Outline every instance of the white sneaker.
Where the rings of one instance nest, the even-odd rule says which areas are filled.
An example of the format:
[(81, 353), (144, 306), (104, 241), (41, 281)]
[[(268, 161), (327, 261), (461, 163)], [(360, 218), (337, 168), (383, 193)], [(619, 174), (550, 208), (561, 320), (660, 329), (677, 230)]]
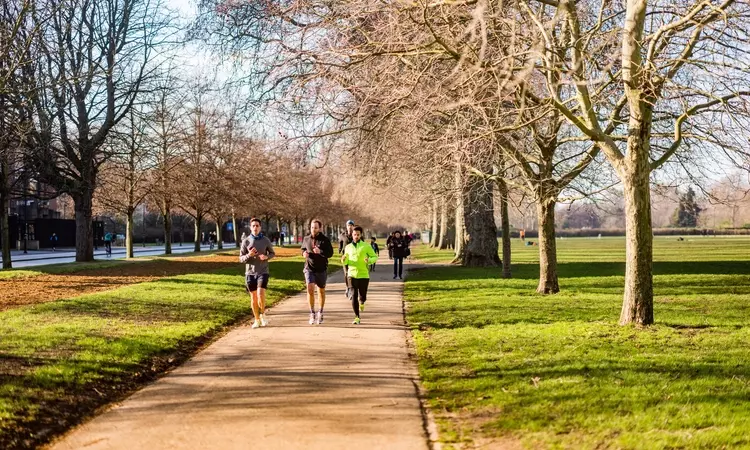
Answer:
[(323, 312), (322, 311), (318, 311), (316, 319), (316, 323), (318, 324), (322, 324), (324, 320), (323, 316)]
[(316, 320), (316, 313), (312, 312), (309, 315), (309, 323), (310, 325), (314, 325)]
[(255, 320), (251, 328), (255, 329), (260, 327), (261, 325), (260, 321), (259, 320)]
[(266, 327), (268, 325), (268, 321), (265, 315), (266, 314), (261, 314), (260, 317), (260, 323), (262, 327)]

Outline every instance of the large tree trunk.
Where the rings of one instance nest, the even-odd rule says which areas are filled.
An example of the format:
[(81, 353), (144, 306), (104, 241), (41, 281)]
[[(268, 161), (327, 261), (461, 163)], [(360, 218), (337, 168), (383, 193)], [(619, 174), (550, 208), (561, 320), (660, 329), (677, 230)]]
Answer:
[(195, 232), (194, 241), (194, 252), (201, 252), (201, 235), (202, 219), (202, 215), (198, 214), (194, 219), (194, 228)]
[(10, 240), (9, 217), (8, 213), (9, 209), (9, 197), (4, 193), (0, 193), (0, 239), (2, 242), (2, 269), (12, 269), (11, 244)]
[(459, 263), (463, 262), (465, 242), (464, 216), (465, 198), (464, 199), (463, 174), (459, 165), (456, 169), (454, 189), (456, 193), (455, 224), (454, 255), (454, 259), (451, 263)]
[(216, 232), (217, 246), (217, 250), (223, 250), (222, 228), (222, 220), (218, 219), (216, 221)]
[(462, 265), (469, 267), (489, 267), (501, 265), (498, 254), (497, 230), (494, 218), (493, 191), (492, 182), (484, 180), (472, 180), (468, 190), (464, 212), (465, 233), (467, 238), (463, 254)]
[(539, 282), (537, 292), (543, 294), (551, 294), (559, 292), (556, 253), (555, 218), (555, 211), (556, 199), (552, 198), (540, 198), (537, 204), (537, 213), (538, 217), (540, 268)]
[(620, 319), (622, 325), (633, 323), (640, 325), (648, 325), (654, 323), (653, 302), (652, 254), (653, 239), (652, 232), (650, 194), (648, 159), (646, 156), (639, 162), (628, 168), (628, 173), (623, 180), (625, 203), (626, 233), (626, 267), (624, 296)]
[(76, 262), (84, 262), (93, 261), (94, 257), (93, 239), (92, 202), (92, 191), (84, 188), (83, 191), (74, 195), (76, 230)]
[(500, 193), (501, 225), (502, 231), (502, 254), (503, 278), (511, 278), (511, 248), (510, 227), (508, 201), (508, 191), (507, 184), (504, 179), (500, 178), (498, 182), (498, 186)]
[(134, 257), (133, 235), (134, 231), (134, 212), (135, 208), (128, 210), (126, 217), (126, 257), (129, 259)]
[(292, 222), (292, 232), (293, 244), (297, 244), (298, 228), (298, 220), (295, 218)]
[(164, 253), (168, 255), (172, 253), (172, 224), (171, 207), (167, 204), (165, 204), (163, 210), (164, 232), (164, 238), (165, 246)]
[(433, 198), (431, 209), (431, 221), (430, 247), (436, 247), (438, 242), (438, 207), (437, 198)]
[(241, 237), (237, 226), (236, 213), (232, 211), (231, 221), (232, 219), (233, 233), (236, 248), (240, 248), (241, 246), (240, 237)]
[(445, 196), (441, 196), (440, 221), (439, 230), (440, 228), (438, 243), (438, 248), (442, 250), (446, 249), (448, 247), (447, 236), (448, 220), (447, 201)]

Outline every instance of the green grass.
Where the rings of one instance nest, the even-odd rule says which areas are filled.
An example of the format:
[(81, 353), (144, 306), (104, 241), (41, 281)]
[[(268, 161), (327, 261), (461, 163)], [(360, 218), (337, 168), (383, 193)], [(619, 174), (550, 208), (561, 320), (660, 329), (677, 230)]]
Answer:
[[(558, 241), (562, 293), (551, 296), (536, 295), (538, 247), (522, 247), (516, 242), (512, 280), (499, 279), (500, 269), (430, 268), (412, 273), (406, 282), (405, 295), (409, 304), (408, 319), (414, 330), (421, 376), (440, 426), (442, 439), (449, 443), (482, 442), (487, 439), (518, 439), (526, 448), (564, 448), (579, 449), (750, 448), (750, 261), (750, 238), (705, 238), (677, 242), (676, 238), (655, 239), (655, 325), (644, 329), (617, 326), (624, 282), (624, 239), (564, 239)], [(451, 254), (417, 247), (414, 257), (436, 261), (449, 261)]]
[[(125, 287), (116, 290), (48, 303), (13, 309), (0, 313), (0, 448), (28, 448), (43, 443), (54, 433), (64, 430), (100, 405), (118, 398), (159, 373), (185, 359), (203, 343), (226, 327), (250, 315), (249, 298), (244, 289), (243, 265), (211, 272), (177, 276)], [(301, 257), (280, 259), (272, 261), (268, 300), (270, 305), (304, 288)], [(331, 270), (341, 267), (332, 260)]]

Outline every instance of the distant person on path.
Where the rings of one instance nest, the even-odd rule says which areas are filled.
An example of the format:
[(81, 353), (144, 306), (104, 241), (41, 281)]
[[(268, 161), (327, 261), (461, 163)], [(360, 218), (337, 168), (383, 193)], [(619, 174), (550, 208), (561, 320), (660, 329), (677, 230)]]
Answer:
[(57, 237), (56, 233), (52, 233), (49, 240), (50, 240), (50, 244), (53, 252), (57, 251), (56, 250), (56, 246), (58, 241), (58, 235)]
[(269, 260), (275, 256), (272, 243), (261, 231), (261, 223), (260, 219), (252, 218), (250, 224), (251, 233), (242, 242), (240, 252), (240, 262), (246, 264), (246, 289), (251, 296), (254, 321), (252, 328), (265, 327), (268, 323), (265, 313), (266, 299), (266, 291), (269, 279)]
[(355, 226), (352, 233), (353, 241), (346, 246), (342, 259), (342, 264), (349, 265), (348, 276), (352, 290), (351, 302), (355, 316), (353, 324), (360, 325), (360, 311), (364, 311), (367, 298), (367, 292), (369, 284), (369, 275), (367, 267), (370, 264), (374, 264), (377, 259), (377, 255), (373, 249), (372, 246), (362, 240), (363, 229), (359, 226)]
[[(380, 252), (380, 250), (378, 245), (376, 241), (376, 237), (374, 235), (371, 239), (370, 245), (375, 253), (379, 258)], [(371, 272), (375, 270), (375, 263), (373, 260), (370, 265), (369, 269)]]
[(391, 243), (394, 237), (395, 233), (396, 232), (391, 232), (386, 242), (386, 247), (388, 250), (389, 256), (389, 260), (393, 260), (393, 251), (391, 245)]
[[(346, 231), (340, 234), (338, 239), (339, 243), (339, 254), (343, 256), (346, 246), (353, 241), (352, 233), (355, 226), (354, 221), (350, 219), (346, 223)], [(348, 271), (348, 266), (344, 264), (344, 271), (346, 286), (346, 290), (345, 294), (348, 300), (351, 296), (351, 286), (349, 282)]]
[[(303, 271), (307, 287), (307, 296), (310, 310), (309, 321), (309, 325), (322, 324), (324, 319), (325, 293), (327, 278), (328, 259), (333, 256), (333, 248), (330, 239), (321, 232), (322, 224), (321, 220), (313, 219), (310, 223), (310, 234), (304, 237), (301, 248), (305, 263)], [(316, 313), (315, 308), (315, 299), (314, 294), (317, 285), (320, 302), (320, 308)]]
[(109, 256), (110, 256), (112, 252), (112, 242), (113, 238), (112, 233), (108, 232), (107, 232), (104, 237), (105, 250), (108, 257)]
[(522, 228), (519, 232), (519, 236), (522, 242), (526, 241), (525, 240), (525, 230), (523, 229)]
[(406, 239), (402, 236), (400, 231), (396, 231), (388, 247), (392, 250), (392, 256), (394, 263), (394, 274), (393, 279), (402, 279), (403, 269), (403, 259), (407, 256), (408, 244)]
[(285, 235), (282, 231), (282, 233), (280, 233), (280, 246), (283, 246), (284, 244)]

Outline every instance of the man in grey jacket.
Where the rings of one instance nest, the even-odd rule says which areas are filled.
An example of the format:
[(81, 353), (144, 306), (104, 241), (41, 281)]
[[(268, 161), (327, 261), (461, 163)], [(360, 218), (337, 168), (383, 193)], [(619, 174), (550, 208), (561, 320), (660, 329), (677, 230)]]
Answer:
[(246, 237), (241, 244), (240, 257), (240, 262), (246, 264), (246, 288), (252, 298), (252, 306), (254, 321), (252, 328), (265, 327), (268, 323), (265, 313), (266, 290), (268, 285), (269, 275), (269, 260), (275, 256), (271, 241), (261, 231), (261, 221), (254, 217), (250, 223), (251, 234)]

